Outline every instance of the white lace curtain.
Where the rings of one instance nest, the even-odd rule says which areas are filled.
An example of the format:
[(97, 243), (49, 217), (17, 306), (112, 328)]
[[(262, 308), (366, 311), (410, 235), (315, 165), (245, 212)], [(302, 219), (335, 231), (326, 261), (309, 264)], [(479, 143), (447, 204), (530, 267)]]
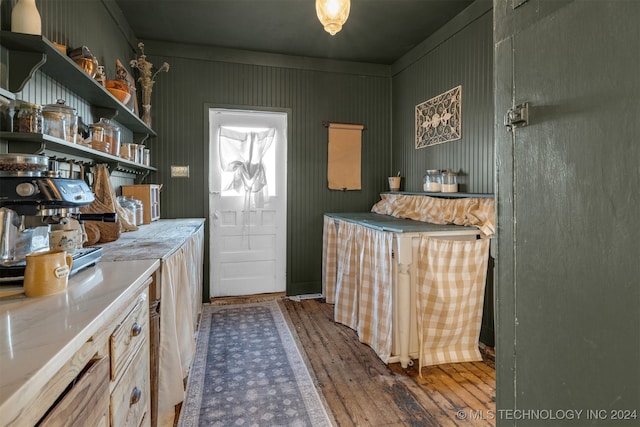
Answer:
[(222, 171), (234, 173), (231, 182), (223, 189), (226, 191), (234, 189), (238, 194), (245, 194), (245, 208), (248, 209), (252, 199), (254, 207), (262, 207), (268, 194), (266, 170), (263, 161), (264, 156), (270, 147), (275, 137), (275, 128), (257, 132), (244, 132), (220, 126), (219, 143), (219, 150), (221, 167)]

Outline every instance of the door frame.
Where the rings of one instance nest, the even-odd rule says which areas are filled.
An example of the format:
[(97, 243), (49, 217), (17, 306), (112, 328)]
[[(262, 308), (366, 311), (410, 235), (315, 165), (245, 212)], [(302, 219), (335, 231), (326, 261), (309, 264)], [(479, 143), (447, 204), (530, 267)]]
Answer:
[[(205, 274), (203, 286), (209, 301), (211, 298), (210, 290), (211, 270), (210, 259), (211, 225), (208, 220), (211, 214), (210, 210), (209, 195), (209, 178), (210, 168), (209, 161), (210, 151), (209, 128), (210, 130), (209, 109), (216, 109), (243, 110), (249, 111), (283, 113), (287, 116), (287, 127), (286, 131), (287, 141), (287, 146), (286, 161), (288, 166), (290, 158), (290, 152), (289, 147), (292, 140), (292, 131), (291, 126), (292, 112), (292, 108), (270, 107), (240, 104), (227, 104), (211, 102), (204, 102), (203, 107), (203, 152), (204, 172), (202, 177), (203, 181), (203, 185), (206, 190), (206, 201), (205, 212), (207, 220), (205, 222), (204, 256), (205, 268)], [(290, 257), (290, 248), (289, 241), (290, 237), (289, 198), (287, 197), (285, 210), (287, 215), (286, 226), (285, 255), (285, 284), (286, 294), (289, 295), (290, 285), (289, 265)], [(285, 188), (287, 196), (290, 191), (290, 181), (287, 173)]]

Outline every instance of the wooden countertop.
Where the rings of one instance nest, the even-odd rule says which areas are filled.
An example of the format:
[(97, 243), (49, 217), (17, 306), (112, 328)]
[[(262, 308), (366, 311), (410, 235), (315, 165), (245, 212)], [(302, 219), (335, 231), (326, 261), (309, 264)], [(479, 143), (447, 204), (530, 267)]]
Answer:
[(23, 294), (0, 298), (0, 425), (5, 425), (4, 418), (31, 399), (97, 331), (104, 327), (104, 322), (126, 306), (151, 274), (160, 266), (160, 260), (143, 260), (100, 263), (71, 277), (66, 291), (45, 297), (27, 298)]
[(165, 260), (187, 241), (189, 237), (204, 225), (205, 220), (201, 218), (190, 218), (186, 219), (162, 219), (146, 225), (139, 226), (139, 230), (135, 231), (122, 233), (117, 241), (96, 245), (104, 248), (101, 261), (115, 261), (137, 259), (156, 259)]

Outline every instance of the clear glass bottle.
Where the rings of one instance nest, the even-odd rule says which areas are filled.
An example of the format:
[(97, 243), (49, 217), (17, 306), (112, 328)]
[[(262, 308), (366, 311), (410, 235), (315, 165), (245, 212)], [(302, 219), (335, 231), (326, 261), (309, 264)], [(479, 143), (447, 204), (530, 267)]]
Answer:
[(448, 170), (442, 171), (442, 192), (450, 193), (454, 193), (458, 192), (458, 182), (457, 180), (458, 176), (457, 172), (455, 172)]
[(432, 170), (427, 170), (424, 176), (423, 181), (423, 190), (426, 192), (441, 192), (441, 171), (434, 169)]

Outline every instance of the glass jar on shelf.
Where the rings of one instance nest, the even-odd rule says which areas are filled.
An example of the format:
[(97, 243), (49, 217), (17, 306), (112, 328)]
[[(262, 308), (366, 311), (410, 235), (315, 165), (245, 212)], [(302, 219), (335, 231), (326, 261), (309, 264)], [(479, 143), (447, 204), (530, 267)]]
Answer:
[(105, 118), (101, 118), (97, 124), (103, 129), (103, 140), (109, 144), (109, 154), (116, 156), (119, 156), (121, 147), (120, 138), (121, 133), (120, 128), (111, 121)]
[(17, 100), (14, 105), (12, 132), (42, 133), (43, 121), (42, 112), (42, 108), (40, 105)]
[(75, 109), (65, 104), (65, 100), (59, 99), (55, 104), (49, 104), (45, 105), (42, 111), (44, 123), (43, 126), (43, 133), (65, 140), (72, 143), (77, 143), (78, 123), (78, 117)]
[(442, 172), (442, 182), (441, 187), (443, 193), (454, 193), (458, 192), (458, 173), (450, 170), (446, 170)]
[(441, 185), (441, 171), (436, 169), (427, 170), (423, 180), (423, 190), (426, 192), (442, 192)]

